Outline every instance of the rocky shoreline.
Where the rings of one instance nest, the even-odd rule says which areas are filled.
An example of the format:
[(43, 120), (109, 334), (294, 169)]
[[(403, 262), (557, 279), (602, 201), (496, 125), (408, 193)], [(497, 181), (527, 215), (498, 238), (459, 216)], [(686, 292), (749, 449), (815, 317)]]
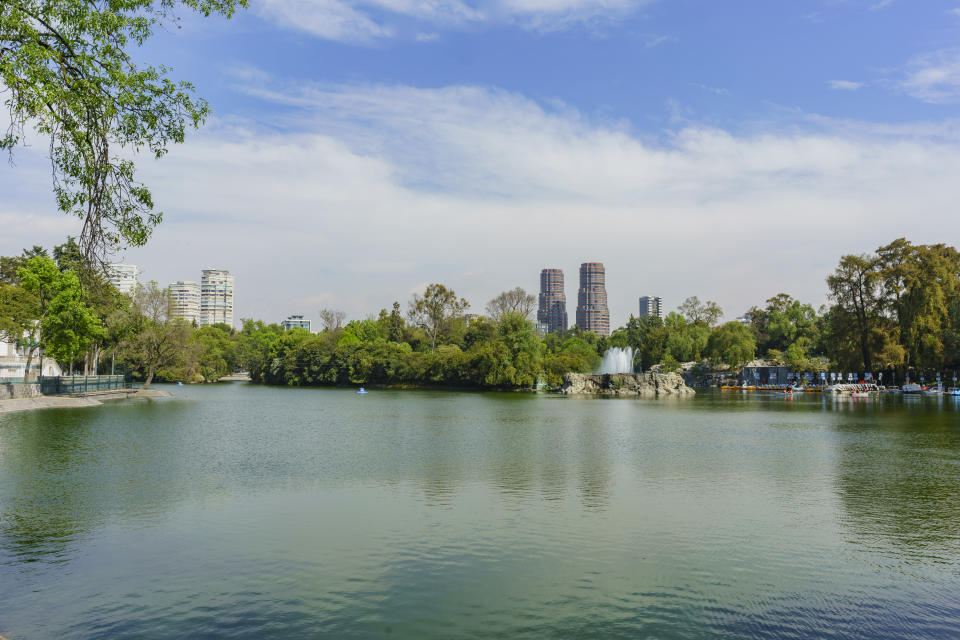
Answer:
[(674, 373), (608, 374), (589, 374), (569, 373), (564, 375), (563, 383), (560, 389), (560, 393), (571, 395), (603, 395), (626, 396), (692, 395), (696, 392), (687, 385), (681, 375)]

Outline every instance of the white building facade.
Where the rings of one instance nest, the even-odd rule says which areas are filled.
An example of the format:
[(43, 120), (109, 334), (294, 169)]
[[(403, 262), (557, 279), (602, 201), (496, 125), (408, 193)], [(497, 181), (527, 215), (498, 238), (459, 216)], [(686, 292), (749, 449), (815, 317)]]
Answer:
[(654, 316), (662, 318), (662, 299), (658, 296), (645, 296), (639, 298), (639, 317)]
[(173, 318), (182, 320), (199, 326), (201, 317), (201, 285), (192, 281), (178, 281), (169, 285), (171, 301), (171, 314)]
[(201, 286), (200, 319), (199, 323), (201, 327), (220, 323), (225, 324), (233, 328), (234, 324), (233, 316), (234, 302), (234, 278), (227, 270), (207, 269), (202, 272)]
[(303, 315), (289, 315), (280, 325), (286, 330), (290, 330), (294, 328), (301, 328), (311, 332), (311, 322), (309, 319), (305, 319)]
[(138, 283), (139, 271), (137, 265), (127, 264), (107, 264), (107, 275), (110, 282), (122, 293), (132, 295), (135, 291)]
[[(9, 343), (0, 339), (0, 380), (26, 377), (27, 347)], [(44, 358), (42, 376), (47, 377), (54, 377), (62, 375), (62, 370), (52, 358)], [(31, 364), (31, 374), (35, 376), (40, 373), (40, 358), (39, 349), (34, 348), (33, 358)]]

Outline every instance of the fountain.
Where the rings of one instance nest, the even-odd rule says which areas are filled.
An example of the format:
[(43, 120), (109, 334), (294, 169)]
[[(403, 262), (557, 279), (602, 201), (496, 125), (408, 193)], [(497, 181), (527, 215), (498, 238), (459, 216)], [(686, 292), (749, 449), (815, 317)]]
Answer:
[(601, 374), (630, 374), (634, 372), (634, 352), (631, 347), (621, 348), (614, 347), (607, 350), (603, 357), (599, 372)]

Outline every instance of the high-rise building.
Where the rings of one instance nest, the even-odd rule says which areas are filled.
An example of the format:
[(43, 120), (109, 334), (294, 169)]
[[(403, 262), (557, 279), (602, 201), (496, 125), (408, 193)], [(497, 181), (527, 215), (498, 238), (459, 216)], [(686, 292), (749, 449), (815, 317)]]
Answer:
[(202, 271), (200, 313), (200, 327), (221, 323), (233, 327), (234, 291), (234, 277), (226, 270), (208, 269)]
[(200, 324), (201, 306), (201, 286), (194, 281), (178, 281), (169, 285), (171, 301), (171, 313), (173, 318), (182, 319), (191, 324)]
[(286, 331), (294, 328), (302, 328), (311, 331), (311, 320), (305, 319), (303, 315), (291, 315), (280, 324)]
[(644, 296), (639, 298), (639, 317), (654, 316), (662, 318), (662, 299), (657, 296)]
[(567, 329), (568, 320), (564, 287), (564, 277), (561, 269), (549, 268), (541, 270), (539, 301), (537, 317), (538, 322), (546, 325), (548, 331), (552, 333), (559, 333)]
[(602, 337), (608, 336), (610, 332), (609, 321), (609, 314), (605, 284), (605, 269), (603, 263), (595, 262), (582, 263), (580, 269), (580, 287), (578, 293), (578, 304), (576, 312), (576, 319), (578, 327), (586, 331), (590, 331)]
[(127, 264), (107, 264), (107, 276), (110, 283), (114, 286), (122, 293), (130, 295), (135, 292), (138, 282), (139, 270), (137, 265)]

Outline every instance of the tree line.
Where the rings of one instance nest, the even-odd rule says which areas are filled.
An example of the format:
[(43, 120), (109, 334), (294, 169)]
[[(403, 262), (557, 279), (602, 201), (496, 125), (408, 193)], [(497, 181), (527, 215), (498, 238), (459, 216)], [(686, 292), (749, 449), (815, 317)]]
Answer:
[(154, 380), (194, 382), (215, 380), (236, 370), (247, 370), (255, 382), (290, 385), (433, 385), (490, 388), (526, 388), (558, 385), (564, 373), (596, 371), (604, 351), (612, 347), (633, 347), (636, 370), (678, 371), (681, 363), (695, 362), (700, 370), (725, 370), (732, 374), (758, 356), (796, 371), (893, 371), (901, 379), (911, 371), (960, 369), (960, 253), (945, 245), (915, 245), (901, 238), (869, 254), (843, 256), (827, 281), (829, 303), (817, 309), (782, 292), (748, 311), (742, 321), (719, 323), (724, 311), (714, 302), (691, 297), (664, 317), (634, 317), (604, 338), (574, 326), (561, 334), (539, 335), (533, 322), (537, 299), (519, 287), (502, 293), (486, 304), (484, 315), (469, 315), (470, 303), (439, 282), (412, 297), (403, 313), (399, 301), (369, 317), (347, 321), (346, 313), (332, 308), (320, 311), (323, 328), (317, 333), (246, 319), (238, 330), (222, 324), (199, 328), (175, 317), (169, 292), (149, 282), (130, 296), (120, 294), (87, 262), (73, 239), (48, 253), (39, 246), (0, 260), (0, 337), (16, 344), (42, 346), (44, 355), (55, 359), (64, 369), (87, 373), (125, 372), (148, 384)]

